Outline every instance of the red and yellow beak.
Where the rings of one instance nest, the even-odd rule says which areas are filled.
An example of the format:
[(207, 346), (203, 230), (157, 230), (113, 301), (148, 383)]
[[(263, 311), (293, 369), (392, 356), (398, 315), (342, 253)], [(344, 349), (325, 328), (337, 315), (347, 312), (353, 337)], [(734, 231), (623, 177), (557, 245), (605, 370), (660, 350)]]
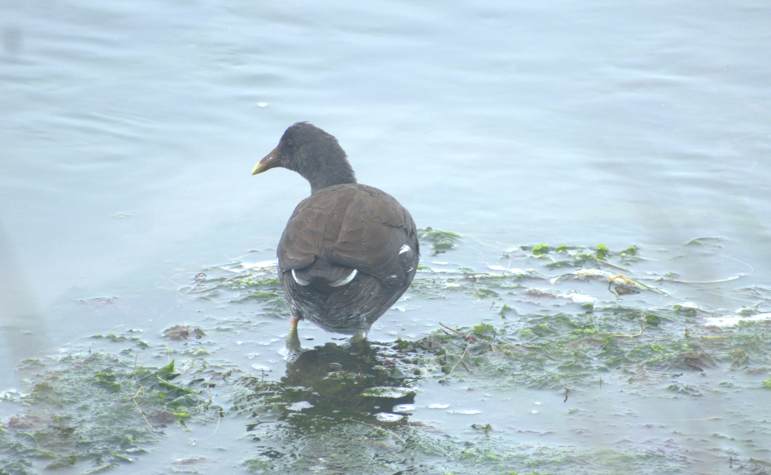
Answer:
[(275, 167), (278, 166), (278, 147), (276, 147), (263, 158), (259, 161), (257, 165), (252, 169), (252, 175), (258, 174)]

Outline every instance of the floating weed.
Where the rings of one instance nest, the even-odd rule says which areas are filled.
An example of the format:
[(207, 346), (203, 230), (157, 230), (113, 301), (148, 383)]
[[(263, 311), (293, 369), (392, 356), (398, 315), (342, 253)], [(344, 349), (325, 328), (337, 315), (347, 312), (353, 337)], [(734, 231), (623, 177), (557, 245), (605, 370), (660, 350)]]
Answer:
[(163, 337), (173, 340), (186, 340), (191, 338), (200, 339), (206, 335), (200, 327), (192, 327), (188, 325), (175, 325), (163, 331)]
[[(543, 243), (533, 246), (530, 250), (534, 256), (543, 256), (541, 255), (547, 254), (551, 251), (551, 247), (547, 244)], [(522, 249), (527, 250), (527, 247)], [(565, 248), (561, 248), (561, 250), (563, 249)]]
[[(635, 268), (647, 253), (635, 245), (618, 252), (601, 245), (594, 247), (541, 245), (511, 249), (482, 271), (449, 262), (423, 261), (404, 307), (417, 300), (421, 305), (466, 303), (472, 317), (451, 312), (422, 314), (435, 320), (435, 330), (423, 338), (383, 344), (352, 340), (344, 345), (328, 344), (293, 355), (281, 377), (242, 377), (230, 383), (228, 370), (215, 374), (216, 345), (200, 346), (220, 331), (254, 331), (253, 316), (213, 319), (199, 326), (175, 325), (163, 331), (163, 347), (183, 345), (175, 354), (195, 357), (154, 369), (102, 353), (69, 356), (54, 363), (27, 360), (19, 370), (31, 375), (29, 395), (4, 395), (31, 408), (14, 417), (0, 428), (0, 473), (35, 473), (31, 467), (65, 468), (87, 462), (95, 473), (131, 462), (162, 435), (160, 428), (215, 422), (220, 413), (203, 393), (218, 384), (233, 403), (227, 416), (246, 418), (247, 435), (254, 444), (239, 462), (241, 470), (254, 473), (479, 473), (483, 474), (588, 473), (692, 473), (694, 457), (686, 456), (676, 426), (666, 427), (673, 439), (653, 447), (628, 442), (587, 448), (541, 443), (518, 427), (521, 412), (460, 411), (435, 423), (418, 420), (417, 412), (429, 405), (419, 399), (424, 390), (463, 400), (462, 394), (507, 395), (500, 408), (517, 392), (543, 388), (558, 403), (580, 401), (578, 408), (561, 406), (559, 410), (592, 436), (590, 388), (605, 398), (623, 391), (624, 404), (640, 392), (647, 398), (697, 400), (728, 392), (769, 391), (771, 321), (751, 317), (764, 315), (771, 293), (767, 287), (746, 287), (736, 291), (743, 306), (721, 324), (704, 324), (722, 311), (672, 297), (691, 284), (671, 280), (675, 272), (644, 273)], [(180, 288), (187, 296), (235, 304), (250, 301), (257, 316), (288, 314), (273, 264), (232, 263), (207, 269)], [(451, 257), (465, 244), (457, 234), (422, 229), (423, 247)], [(129, 332), (96, 337), (129, 347), (128, 355), (148, 346)], [(475, 418), (452, 433), (450, 417)], [(480, 323), (454, 327), (445, 318)], [(756, 434), (764, 433), (768, 423), (755, 422)], [(531, 435), (550, 437), (552, 428)]]
[[(256, 473), (279, 470), (392, 472), (405, 467), (389, 455), (397, 453), (415, 460), (431, 460), (431, 470), (423, 471), (415, 464), (409, 473), (509, 473), (524, 473), (574, 471), (589, 459), (602, 468), (592, 473), (616, 473), (620, 471), (688, 472), (687, 463), (679, 454), (677, 443), (666, 449), (600, 450), (595, 451), (527, 445), (534, 449), (520, 451), (495, 429), (495, 423), (472, 427), (480, 439), (462, 439), (444, 433), (434, 438), (431, 428), (405, 418), (380, 418), (372, 412), (393, 408), (400, 397), (414, 398), (426, 380), (434, 379), (448, 390), (464, 388), (510, 394), (520, 388), (548, 390), (565, 396), (603, 387), (603, 381), (667, 398), (701, 398), (725, 390), (727, 382), (716, 377), (693, 380), (694, 375), (760, 371), (769, 365), (769, 353), (763, 343), (771, 339), (769, 322), (747, 320), (732, 328), (705, 327), (703, 318), (716, 312), (672, 298), (672, 280), (662, 279), (666, 269), (657, 274), (636, 272), (635, 264), (643, 261), (643, 251), (636, 244), (617, 252), (603, 245), (592, 247), (542, 244), (508, 251), (486, 273), (444, 262), (423, 262), (409, 294), (409, 299), (466, 299), (491, 303), (479, 308), (480, 324), (452, 328), (440, 324), (432, 334), (417, 340), (398, 339), (390, 348), (398, 353), (391, 363), (355, 370), (330, 366), (315, 379), (295, 379), (308, 371), (291, 369), (280, 383), (264, 382), (245, 388), (242, 409), (257, 421), (252, 427), (256, 451), (243, 465)], [(411, 378), (374, 386), (371, 390), (350, 390), (378, 373), (377, 366)], [(745, 382), (746, 389), (771, 389), (767, 379), (761, 382)], [(765, 289), (743, 292), (763, 300), (771, 294)], [(369, 406), (363, 396), (389, 397)], [(513, 267), (524, 261), (535, 268), (523, 271)], [(731, 377), (730, 387), (740, 391), (743, 383)], [(363, 442), (353, 448), (344, 443), (353, 437)], [(391, 427), (383, 420), (399, 420)]]
[(551, 270), (570, 267), (580, 267), (601, 264), (625, 270), (627, 270), (607, 261), (612, 258), (616, 259), (621, 263), (633, 263), (639, 260), (636, 256), (639, 248), (637, 245), (629, 246), (624, 250), (619, 252), (613, 252), (604, 244), (599, 244), (593, 252), (582, 246), (569, 246), (562, 244), (554, 248), (545, 243), (530, 247), (526, 246), (521, 246), (522, 251), (530, 251), (532, 256), (541, 259), (548, 258), (548, 263), (544, 265)]
[[(162, 435), (162, 427), (192, 419), (202, 422), (213, 415), (209, 402), (199, 396), (199, 391), (187, 386), (170, 382), (179, 376), (174, 370), (173, 362), (160, 369), (134, 368), (134, 362), (103, 353), (94, 353), (87, 355), (69, 355), (51, 364), (36, 367), (30, 379), (34, 385), (29, 393), (18, 397), (16, 401), (27, 406), (25, 414), (13, 417), (0, 432), (0, 473), (35, 473), (31, 471), (19, 471), (13, 467), (32, 467), (35, 459), (54, 459), (46, 467), (50, 469), (71, 466), (80, 461), (87, 461), (95, 469), (125, 463), (144, 452), (143, 446), (157, 441)], [(19, 371), (26, 372), (32, 367), (24, 363)]]
[(439, 255), (455, 248), (458, 243), (461, 242), (462, 238), (459, 234), (453, 232), (436, 230), (429, 227), (427, 228), (418, 230), (418, 236), (421, 241), (423, 241), (431, 246), (433, 256)]
[[(678, 443), (653, 448), (639, 447), (590, 450), (533, 443), (532, 438), (521, 444), (513, 444), (507, 431), (496, 431), (496, 420), (472, 428), (474, 436), (462, 438), (408, 417), (398, 418), (396, 407), (410, 406), (427, 380), (436, 380), (448, 391), (465, 388), (510, 394), (521, 388), (543, 389), (568, 396), (602, 386), (604, 380), (671, 397), (698, 399), (721, 389), (713, 378), (703, 383), (679, 381), (682, 375), (747, 371), (769, 365), (769, 353), (764, 347), (771, 324), (759, 321), (728, 329), (706, 328), (701, 319), (705, 311), (683, 311), (689, 305), (670, 296), (669, 282), (653, 274), (637, 274), (634, 268), (645, 252), (635, 245), (616, 252), (603, 245), (592, 247), (544, 244), (507, 251), (487, 272), (424, 259), (408, 295), (410, 299), (491, 302), (478, 310), (480, 315), (477, 325), (449, 328), (437, 323), (437, 330), (418, 340), (399, 339), (391, 345), (379, 345), (374, 353), (355, 349), (353, 361), (329, 348), (311, 350), (303, 363), (292, 363), (280, 381), (242, 378), (233, 408), (254, 421), (248, 428), (255, 445), (242, 468), (255, 473), (285, 472), (397, 473), (531, 473), (582, 472), (589, 462), (592, 473), (688, 473), (691, 468)], [(458, 236), (423, 234), (424, 249), (437, 240), (436, 254), (459, 248)], [(748, 383), (748, 388), (769, 387), (768, 381)], [(771, 292), (754, 290), (747, 294), (770, 296)], [(535, 269), (515, 269), (525, 261)], [(570, 417), (586, 417), (574, 410)], [(732, 379), (732, 388), (741, 384)]]
[(195, 276), (192, 282), (181, 287), (180, 291), (186, 294), (223, 303), (251, 303), (255, 300), (259, 302), (261, 311), (269, 315), (283, 318), (290, 314), (276, 272), (275, 262), (252, 264), (241, 262), (236, 262), (208, 268), (206, 273), (200, 273)]
[[(280, 422), (256, 424), (249, 429), (254, 441), (253, 451), (242, 463), (242, 468), (251, 473), (378, 473), (408, 473), (421, 475), (474, 473), (496, 475), (527, 474), (532, 475), (564, 472), (609, 474), (625, 472), (638, 473), (671, 473), (686, 472), (688, 465), (675, 447), (658, 446), (647, 449), (588, 449), (562, 445), (543, 444), (533, 441), (515, 445), (495, 430), (494, 424), (471, 425), (473, 433), (467, 438), (439, 432), (436, 428), (417, 423), (405, 423), (388, 432), (384, 432), (377, 427), (339, 418), (320, 430), (304, 427), (300, 430), (291, 424)], [(592, 467), (590, 473), (580, 469), (588, 465)], [(532, 435), (548, 435), (536, 432)]]
[(427, 360), (433, 355), (433, 366), (441, 368), (445, 380), (451, 376), (463, 381), (471, 378), (488, 387), (507, 387), (512, 384), (542, 389), (557, 389), (565, 387), (577, 387), (594, 384), (601, 374), (612, 370), (636, 374), (641, 369), (660, 372), (702, 371), (716, 368), (723, 362), (735, 367), (737, 355), (746, 362), (746, 348), (752, 348), (740, 334), (718, 338), (708, 338), (686, 333), (676, 336), (658, 329), (662, 317), (636, 314), (629, 332), (619, 333), (615, 324), (593, 313), (577, 314), (561, 313), (547, 316), (522, 316), (527, 322), (521, 325), (505, 324), (499, 327), (483, 323), (467, 329), (443, 329), (415, 342), (399, 341), (399, 347), (420, 354), (420, 359)]
[(250, 299), (255, 299), (273, 301), (277, 300), (282, 295), (280, 283), (278, 277), (250, 277), (246, 278), (240, 278), (231, 280), (227, 282), (228, 288), (232, 290), (244, 290), (248, 289), (252, 291), (246, 293), (246, 298), (239, 300), (244, 301)]
[(91, 336), (91, 338), (96, 339), (105, 339), (115, 343), (130, 343), (134, 345), (138, 348), (143, 349), (149, 348), (149, 344), (137, 337), (130, 335), (117, 335), (112, 333), (106, 335), (96, 334)]
[(618, 255), (620, 262), (627, 264), (635, 263), (641, 260), (637, 257), (637, 255), (639, 248), (638, 244), (633, 246), (629, 246)]

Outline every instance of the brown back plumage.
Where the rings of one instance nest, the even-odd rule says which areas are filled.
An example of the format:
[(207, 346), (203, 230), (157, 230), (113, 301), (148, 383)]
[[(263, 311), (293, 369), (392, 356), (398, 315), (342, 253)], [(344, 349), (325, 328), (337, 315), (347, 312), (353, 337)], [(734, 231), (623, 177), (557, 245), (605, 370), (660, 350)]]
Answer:
[[(418, 253), (415, 224), (408, 212), (390, 194), (366, 185), (349, 184), (329, 187), (303, 200), (296, 208), (290, 219), (279, 243), (278, 252), (280, 272), (305, 270), (312, 266), (321, 267), (328, 263), (333, 265), (356, 269), (374, 277), (384, 284), (390, 275), (405, 277), (406, 270), (398, 265), (399, 250), (404, 244), (409, 245)], [(333, 281), (341, 279), (337, 272), (331, 273), (326, 280)]]

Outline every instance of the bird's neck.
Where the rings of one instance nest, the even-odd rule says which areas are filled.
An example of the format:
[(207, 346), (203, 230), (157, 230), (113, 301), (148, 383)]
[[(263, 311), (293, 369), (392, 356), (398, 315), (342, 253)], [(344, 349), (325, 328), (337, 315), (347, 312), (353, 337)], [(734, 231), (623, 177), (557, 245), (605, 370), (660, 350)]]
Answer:
[(343, 184), (353, 184), (357, 183), (354, 173), (346, 158), (345, 153), (341, 151), (340, 153), (327, 158), (324, 163), (318, 167), (313, 169), (305, 178), (310, 182), (312, 195), (328, 187)]

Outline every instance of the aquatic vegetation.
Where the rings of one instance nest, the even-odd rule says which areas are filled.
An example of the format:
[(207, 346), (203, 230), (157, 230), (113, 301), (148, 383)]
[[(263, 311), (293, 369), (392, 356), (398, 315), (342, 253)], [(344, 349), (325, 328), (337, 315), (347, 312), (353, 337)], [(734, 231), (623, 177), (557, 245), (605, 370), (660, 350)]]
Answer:
[(173, 382), (179, 375), (174, 369), (174, 361), (161, 368), (134, 367), (125, 357), (100, 353), (80, 355), (71, 355), (54, 362), (24, 361), (19, 369), (23, 372), (31, 371), (33, 385), (28, 393), (6, 397), (28, 406), (31, 410), (12, 417), (0, 431), (0, 473), (35, 473), (31, 468), (35, 460), (45, 461), (45, 468), (54, 469), (82, 462), (94, 468), (106, 468), (129, 462), (146, 451), (145, 447), (164, 436), (162, 428), (177, 425), (183, 426), (189, 421), (201, 422), (216, 416), (217, 410), (204, 398), (203, 389), (194, 389), (195, 381), (180, 384)]
[[(269, 367), (270, 357), (256, 357), (251, 373), (222, 358), (233, 334), (258, 335), (263, 322), (289, 317), (272, 262), (234, 262), (205, 269), (178, 289), (186, 302), (215, 303), (232, 315), (168, 326), (157, 339), (133, 330), (93, 336), (91, 340), (111, 346), (115, 351), (77, 352), (59, 359), (25, 361), (19, 370), (26, 374), (31, 388), (25, 394), (7, 393), (5, 398), (28, 406), (0, 428), (0, 473), (38, 473), (41, 468), (83, 467), (83, 472), (131, 463), (165, 436), (159, 429), (184, 431), (192, 425), (214, 424), (222, 417), (241, 421), (251, 442), (250, 451), (231, 460), (231, 471), (258, 473), (483, 473), (691, 473), (696, 463), (719, 460), (734, 464), (738, 473), (753, 473), (765, 460), (743, 454), (741, 446), (722, 443), (737, 439), (735, 426), (746, 427), (748, 435), (771, 432), (765, 406), (748, 403), (747, 394), (765, 398), (771, 386), (770, 317), (771, 288), (742, 284), (742, 273), (711, 281), (687, 281), (682, 270), (654, 260), (648, 250), (634, 244), (617, 251), (607, 246), (538, 245), (499, 250), (487, 265), (457, 256), (478, 244), (451, 232), (421, 230), (422, 246), (447, 261), (425, 257), (406, 299), (399, 303), (406, 322), (417, 317), (432, 324), (430, 331), (412, 339), (400, 332), (392, 343), (355, 339), (311, 347)], [(601, 438), (595, 426), (598, 418), (613, 418), (613, 425), (635, 434), (652, 422), (635, 405), (693, 404), (709, 399), (703, 421), (657, 421), (669, 438), (667, 444), (651, 447), (630, 437), (610, 445), (555, 443), (548, 438), (556, 429), (564, 439), (568, 430)], [(722, 420), (725, 401), (746, 401), (746, 413), (731, 412), (732, 423), (705, 439), (699, 424)], [(528, 432), (526, 418), (546, 409), (562, 426)], [(715, 293), (716, 286), (738, 309), (713, 308), (701, 292)], [(705, 448), (683, 454), (689, 438), (698, 436)], [(683, 247), (700, 251), (721, 243), (706, 239)], [(229, 402), (224, 409), (211, 404), (212, 393)], [(150, 365), (165, 357), (165, 365)], [(624, 409), (607, 409), (618, 402)], [(518, 410), (527, 402), (533, 409)]]
[(448, 231), (433, 230), (433, 229), (429, 227), (427, 228), (418, 230), (418, 237), (423, 243), (423, 247), (426, 248), (426, 244), (431, 246), (433, 256), (444, 253), (455, 248), (458, 243), (461, 242), (462, 238), (459, 234)]

